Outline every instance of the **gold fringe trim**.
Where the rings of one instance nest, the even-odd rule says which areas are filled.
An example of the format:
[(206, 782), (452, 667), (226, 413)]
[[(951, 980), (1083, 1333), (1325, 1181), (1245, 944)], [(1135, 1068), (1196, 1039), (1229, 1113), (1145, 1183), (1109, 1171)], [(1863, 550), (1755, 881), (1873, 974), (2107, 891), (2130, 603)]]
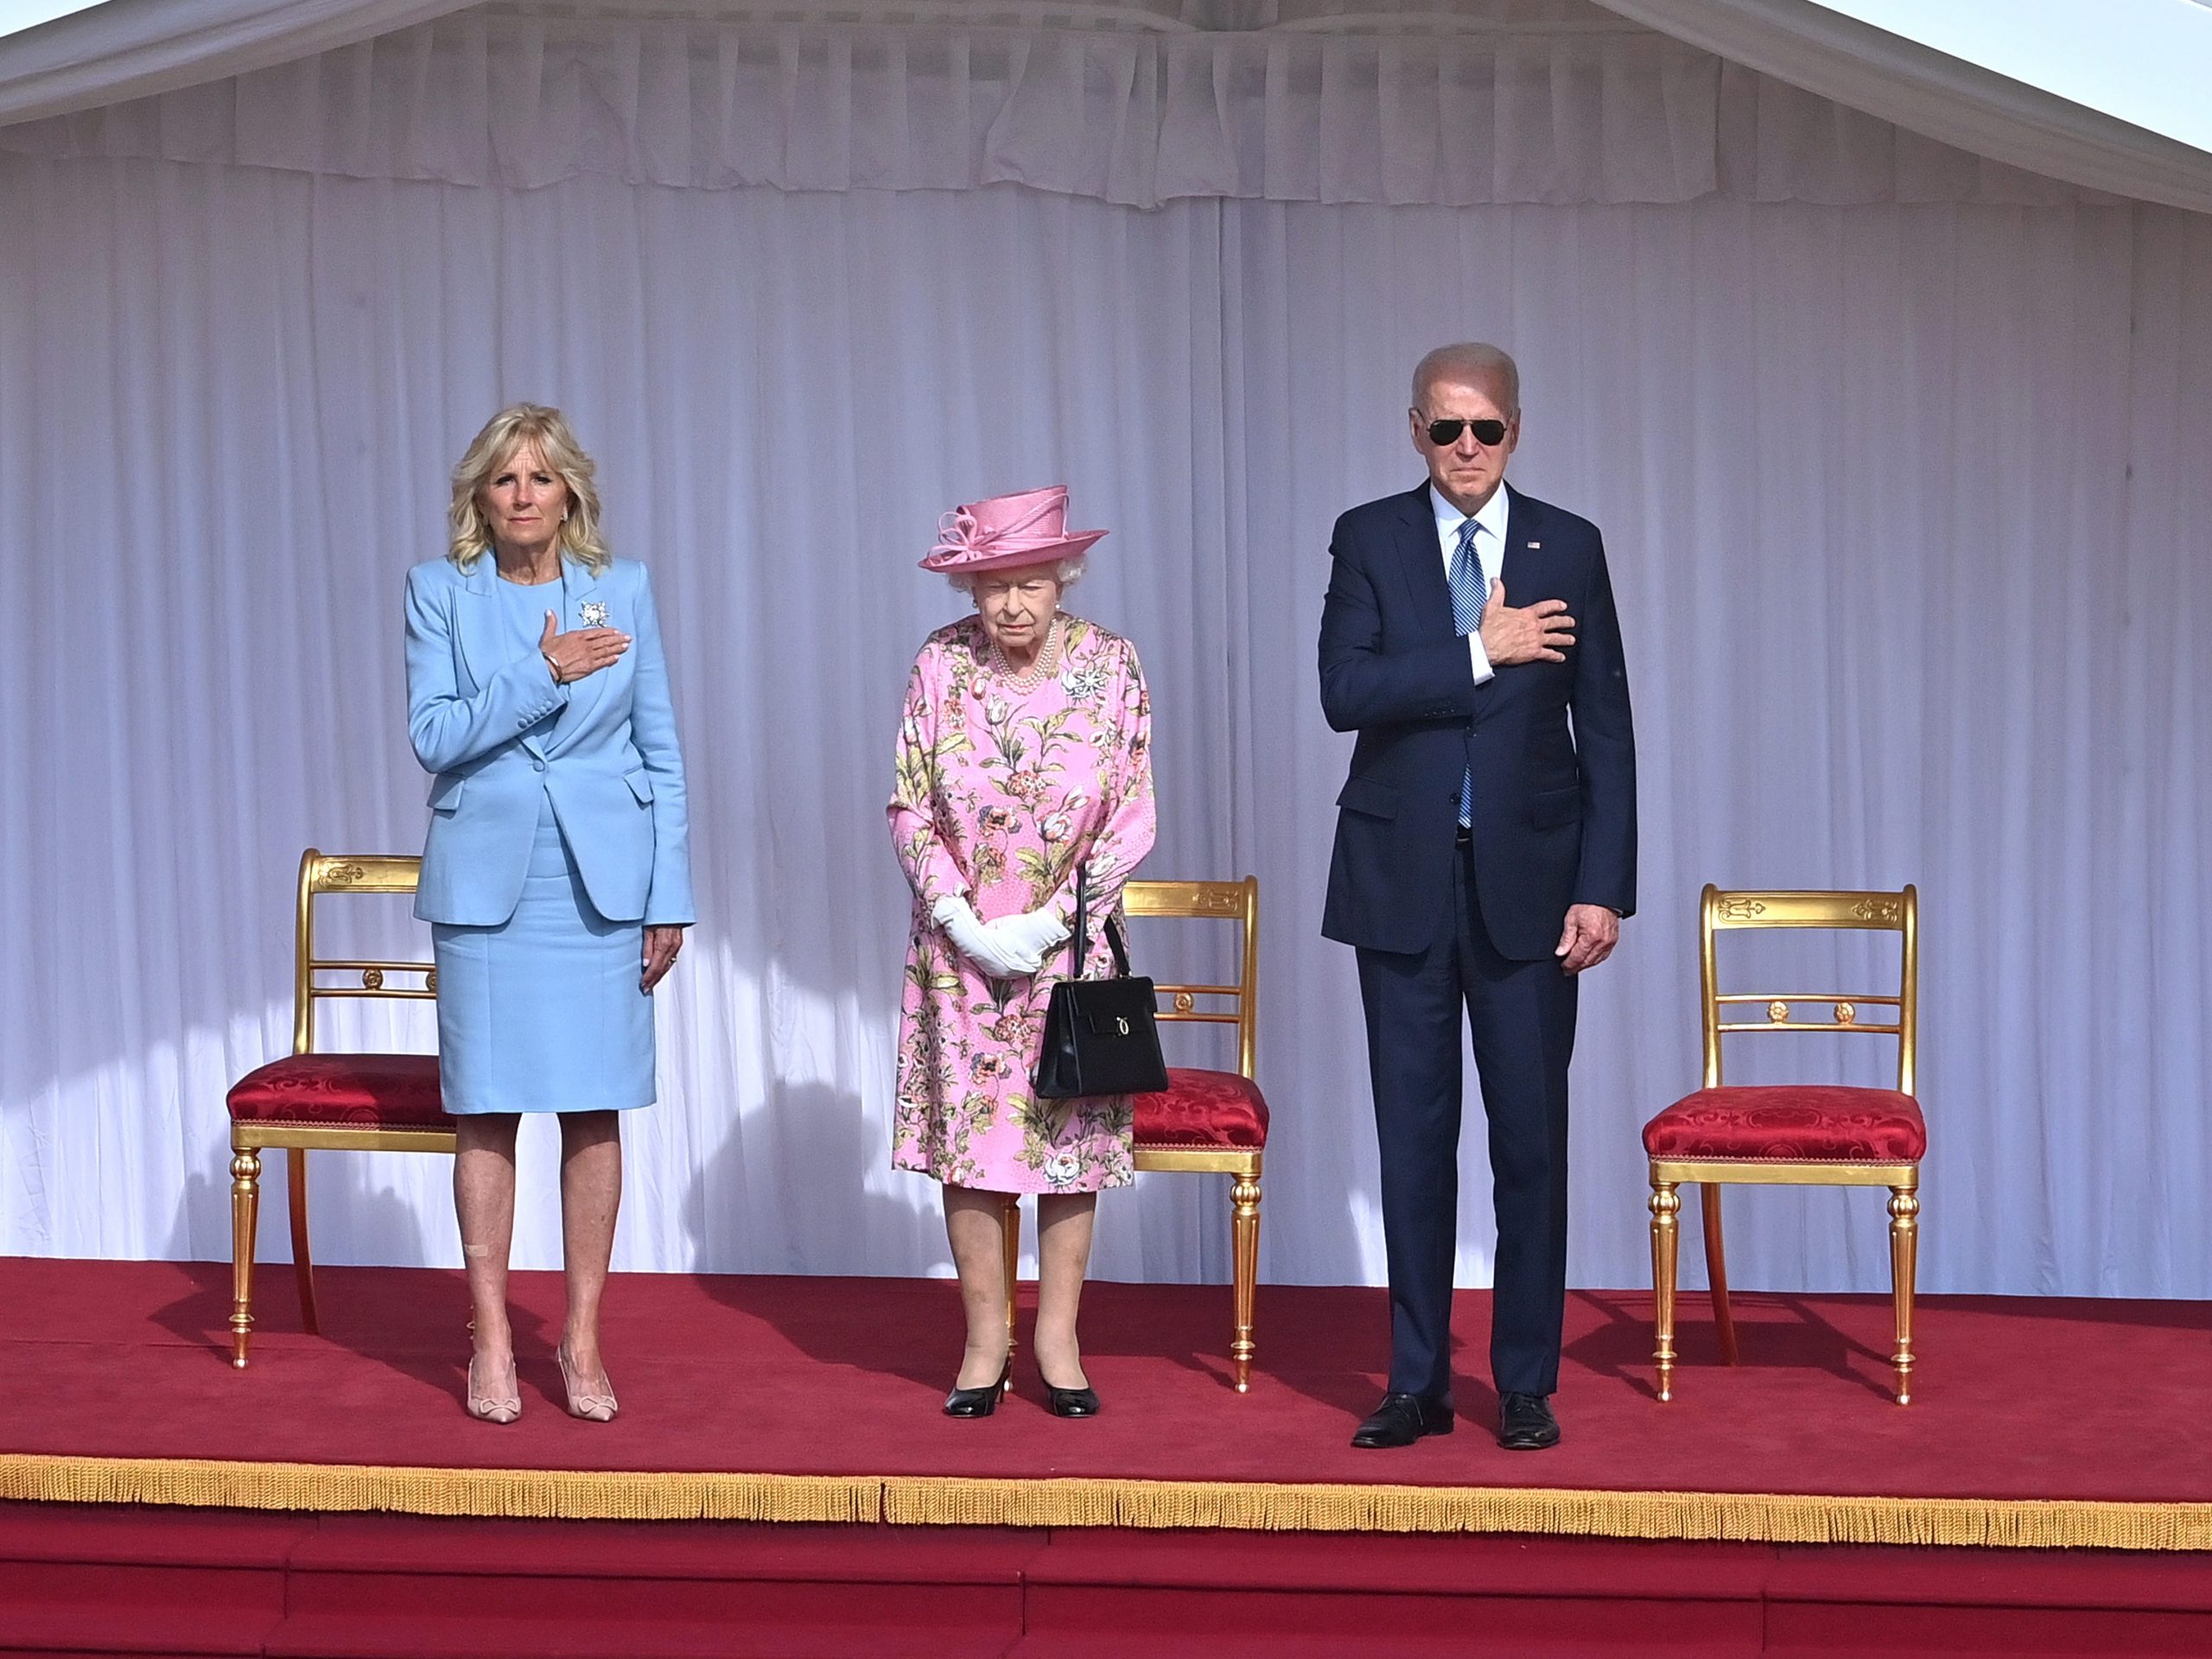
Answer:
[(1036, 1479), (503, 1470), (0, 1454), (0, 1499), (465, 1516), (1272, 1530), (1518, 1534), (1680, 1540), (2171, 1551), (2212, 1551), (2212, 1503), (1872, 1497), (1523, 1488), (1185, 1482), (1101, 1478)]
[(477, 1469), (0, 1454), (0, 1498), (110, 1504), (131, 1503), (333, 1512), (384, 1511), (445, 1516), (644, 1520), (732, 1520), (780, 1522), (875, 1522), (883, 1518), (880, 1478)]

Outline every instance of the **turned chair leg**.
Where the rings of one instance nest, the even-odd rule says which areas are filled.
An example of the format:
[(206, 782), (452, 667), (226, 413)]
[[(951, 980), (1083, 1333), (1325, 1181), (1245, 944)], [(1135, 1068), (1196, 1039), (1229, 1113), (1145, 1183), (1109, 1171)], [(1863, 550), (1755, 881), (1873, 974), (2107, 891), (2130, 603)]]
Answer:
[(240, 1370), (247, 1366), (251, 1332), (254, 1322), (251, 1309), (261, 1162), (256, 1151), (237, 1147), (231, 1167), (233, 1230), (233, 1306), (229, 1323), (232, 1334), (232, 1364)]
[(307, 1149), (295, 1147), (287, 1151), (286, 1169), (293, 1260), (303, 1329), (308, 1335), (319, 1334), (319, 1320), (315, 1294), (311, 1256), (309, 1248), (307, 1204)]
[(1891, 1357), (1897, 1404), (1909, 1404), (1910, 1400), (1910, 1378), (1915, 1362), (1911, 1346), (1920, 1203), (1914, 1185), (1892, 1186), (1890, 1205), (1896, 1349)]
[(1254, 1330), (1262, 1185), (1257, 1173), (1235, 1176), (1231, 1188), (1233, 1260), (1233, 1332), (1230, 1350), (1235, 1387), (1239, 1393), (1249, 1392), (1251, 1365), (1256, 1351)]
[(1677, 1183), (1654, 1180), (1649, 1201), (1655, 1294), (1655, 1341), (1654, 1359), (1658, 1399), (1670, 1402), (1675, 1359), (1675, 1315), (1680, 1202)]
[(1725, 1243), (1722, 1221), (1722, 1189), (1717, 1183), (1707, 1182), (1701, 1185), (1701, 1217), (1710, 1294), (1723, 1363), (1733, 1367), (1739, 1363), (1738, 1336), (1732, 1319), (1725, 1256)]
[(1016, 1349), (1016, 1300), (1020, 1238), (1020, 1212), (1018, 1195), (1007, 1195), (1002, 1220), (1007, 1357), (1010, 1365)]

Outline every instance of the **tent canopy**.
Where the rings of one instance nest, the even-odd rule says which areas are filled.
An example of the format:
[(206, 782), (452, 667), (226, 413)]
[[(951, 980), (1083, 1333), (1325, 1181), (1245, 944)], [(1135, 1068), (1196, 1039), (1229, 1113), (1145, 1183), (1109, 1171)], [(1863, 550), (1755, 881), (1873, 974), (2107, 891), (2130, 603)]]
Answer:
[[(2190, 0), (2107, 0), (2090, 22), (2058, 0), (2026, 0), (1998, 14), (1861, 0), (1449, 0), (1448, 10), (1373, 0), (1155, 0), (1150, 4), (1027, 8), (985, 0), (941, 0), (886, 11), (886, 26), (907, 31), (1058, 30), (1109, 37), (1114, 48), (1098, 61), (1136, 93), (1112, 138), (1157, 159), (1161, 175), (1098, 194), (1146, 204), (1179, 193), (1274, 194), (1185, 149), (1220, 143), (1227, 99), (1193, 130), (1176, 130), (1176, 77), (1231, 79), (1249, 63), (1272, 82), (1279, 73), (1325, 77), (1349, 42), (1372, 41), (1386, 58), (1391, 41), (1468, 35), (1591, 43), (1630, 21), (1667, 41), (1756, 71), (1943, 145), (2090, 190), (2212, 213), (2212, 105), (2185, 95), (2212, 70), (2212, 10)], [(454, 0), (109, 0), (0, 40), (0, 124), (21, 124), (230, 79), (410, 29), (467, 9)], [(709, 5), (672, 26), (790, 26), (807, 8)], [(1685, 144), (1715, 142), (1694, 124), (1723, 120), (1717, 99), (1678, 107)], [(1681, 75), (1694, 63), (1654, 57), (1654, 75)], [(868, 8), (840, 3), (833, 15), (849, 29)], [(603, 0), (583, 16), (620, 19), (626, 6)], [(1096, 132), (1069, 130), (1067, 145), (1096, 145)], [(1601, 185), (1601, 199), (1656, 199)], [(1077, 98), (1070, 115), (1096, 106)]]

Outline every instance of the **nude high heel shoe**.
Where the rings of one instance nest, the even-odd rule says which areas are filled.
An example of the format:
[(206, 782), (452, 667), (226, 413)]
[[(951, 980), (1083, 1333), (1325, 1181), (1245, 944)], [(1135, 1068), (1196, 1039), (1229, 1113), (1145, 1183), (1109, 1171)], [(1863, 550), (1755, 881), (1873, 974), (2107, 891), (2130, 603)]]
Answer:
[(478, 1359), (473, 1353), (468, 1364), (467, 1380), (467, 1408), (470, 1414), (480, 1421), (495, 1424), (511, 1424), (518, 1419), (521, 1408), (518, 1389), (511, 1385), (508, 1391), (496, 1395), (480, 1386)]
[(568, 1399), (568, 1409), (572, 1415), (585, 1421), (604, 1423), (613, 1421), (619, 1410), (618, 1402), (609, 1385), (604, 1392), (587, 1391), (581, 1386), (564, 1343), (556, 1347), (556, 1357)]

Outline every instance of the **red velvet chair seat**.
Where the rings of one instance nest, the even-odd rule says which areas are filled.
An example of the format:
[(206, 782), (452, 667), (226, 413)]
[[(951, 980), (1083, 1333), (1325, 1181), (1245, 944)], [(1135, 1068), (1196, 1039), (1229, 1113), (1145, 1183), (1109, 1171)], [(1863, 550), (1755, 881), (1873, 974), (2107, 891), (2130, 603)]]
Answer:
[(1169, 1088), (1165, 1091), (1135, 1096), (1134, 1139), (1138, 1147), (1260, 1149), (1267, 1145), (1269, 1110), (1258, 1087), (1236, 1072), (1168, 1067)]
[(452, 1128), (455, 1121), (442, 1109), (437, 1057), (420, 1054), (334, 1053), (290, 1056), (261, 1066), (240, 1079), (229, 1092), (226, 1103), (234, 1121), (373, 1128)]
[(1649, 1157), (1675, 1160), (1732, 1159), (1777, 1160), (1890, 1163), (1917, 1162), (1926, 1152), (1927, 1133), (1921, 1109), (1912, 1096), (1893, 1090), (1845, 1085), (1726, 1086), (1700, 1090), (1667, 1107), (1643, 1128), (1643, 1143)]

